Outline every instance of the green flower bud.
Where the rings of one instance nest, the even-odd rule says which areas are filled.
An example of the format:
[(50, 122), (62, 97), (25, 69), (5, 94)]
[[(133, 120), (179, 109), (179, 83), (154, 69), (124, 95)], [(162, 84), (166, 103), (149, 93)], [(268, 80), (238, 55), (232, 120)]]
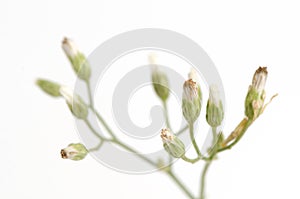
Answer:
[(256, 71), (253, 77), (252, 83), (253, 84), (249, 86), (249, 88), (245, 101), (245, 114), (248, 118), (250, 120), (255, 120), (260, 114), (262, 110), (264, 105), (265, 95), (265, 90), (264, 90), (267, 78), (267, 67), (259, 67)]
[(168, 79), (165, 73), (160, 70), (159, 69), (156, 63), (156, 57), (154, 54), (150, 54), (148, 58), (149, 58), (149, 62), (152, 66), (152, 77), (153, 87), (157, 95), (162, 101), (166, 101), (169, 95), (169, 86)]
[(210, 85), (209, 101), (208, 99), (206, 110), (206, 119), (208, 124), (212, 127), (216, 127), (220, 125), (221, 125), (224, 115), (222, 101), (221, 101), (218, 89), (216, 86), (212, 85), (211, 87)]
[(58, 84), (54, 82), (52, 82), (48, 80), (42, 79), (38, 79), (36, 82), (37, 85), (46, 93), (53, 97), (57, 97), (61, 96), (60, 91), (59, 91), (61, 86)]
[(183, 115), (188, 123), (191, 124), (195, 122), (199, 116), (201, 109), (202, 96), (201, 92), (200, 87), (198, 84), (191, 79), (190, 79), (186, 81), (185, 82), (183, 86), (182, 105), (182, 107)]
[(60, 153), (61, 153), (61, 157), (64, 159), (68, 159), (75, 160), (75, 161), (84, 159), (88, 152), (88, 151), (84, 145), (80, 143), (75, 143), (77, 144), (71, 143), (73, 144), (69, 144), (67, 148), (62, 149)]
[(73, 96), (73, 92), (70, 88), (63, 86), (60, 90), (61, 95), (64, 97), (69, 108), (73, 115), (79, 119), (86, 119), (88, 114), (88, 107), (84, 102), (81, 97), (75, 94)]
[(84, 80), (87, 81), (89, 80), (91, 73), (90, 65), (89, 64), (86, 58), (79, 50), (74, 42), (67, 38), (63, 38), (65, 39), (62, 42), (62, 47), (70, 62), (75, 72), (78, 76), (79, 78)]
[(166, 151), (172, 156), (176, 158), (178, 158), (182, 157), (185, 153), (185, 147), (183, 142), (177, 137), (167, 129), (162, 129), (161, 134), (162, 142), (163, 140), (163, 145)]

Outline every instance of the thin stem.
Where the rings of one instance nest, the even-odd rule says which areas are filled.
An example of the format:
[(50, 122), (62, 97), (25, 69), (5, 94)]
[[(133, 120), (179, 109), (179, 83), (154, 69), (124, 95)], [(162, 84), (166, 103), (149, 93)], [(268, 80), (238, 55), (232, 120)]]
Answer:
[(201, 180), (200, 195), (200, 199), (204, 199), (205, 197), (205, 186), (207, 173), (208, 169), (210, 166), (212, 162), (211, 160), (206, 162), (201, 175)]
[(84, 121), (86, 124), (90, 129), (93, 134), (102, 141), (107, 141), (109, 140), (99, 134), (93, 127), (90, 122), (86, 119)]
[(188, 129), (189, 129), (189, 127), (187, 124), (186, 126), (179, 130), (175, 135), (178, 136), (184, 132)]
[(133, 153), (138, 156), (138, 157), (142, 159), (148, 163), (156, 167), (157, 165), (157, 163), (153, 161), (150, 159), (149, 159), (143, 155), (139, 153), (134, 149), (120, 141), (121, 140), (115, 139), (114, 138), (111, 142), (116, 144), (129, 151)]
[(112, 136), (113, 139), (116, 139), (116, 137), (112, 130), (108, 125), (100, 114), (94, 109), (91, 110), (96, 114), (96, 116), (100, 122), (104, 127), (108, 133)]
[(200, 194), (200, 199), (204, 199), (205, 197), (205, 190), (206, 178), (208, 169), (210, 166), (213, 160), (217, 153), (218, 148), (217, 139), (218, 141), (217, 134), (217, 129), (216, 127), (212, 127), (213, 140), (212, 142), (211, 149), (211, 153), (207, 161), (206, 162), (201, 175)]
[(191, 159), (187, 157), (186, 157), (184, 154), (181, 158), (185, 161), (193, 164), (197, 162), (201, 159), (202, 159), (201, 156), (196, 157), (198, 158)]
[(166, 101), (167, 100), (163, 101), (162, 102), (164, 110), (164, 115), (166, 123), (167, 129), (168, 127), (171, 131), (172, 129), (170, 125), (170, 124), (168, 112), (168, 109)]
[(195, 198), (191, 193), (184, 185), (175, 175), (172, 171), (170, 171), (166, 172), (166, 173), (181, 189), (190, 199), (194, 199)]
[(90, 152), (97, 151), (103, 146), (104, 142), (103, 140), (100, 140), (100, 143), (95, 147), (88, 150)]
[(195, 150), (198, 156), (201, 156), (200, 150), (196, 142), (194, 135), (194, 130), (193, 123), (191, 123), (190, 125), (189, 123), (190, 134), (190, 138), (194, 147)]
[(91, 89), (90, 81), (88, 81), (90, 80), (86, 81), (87, 88), (89, 100), (89, 103), (92, 110), (94, 109), (94, 105), (93, 100)]

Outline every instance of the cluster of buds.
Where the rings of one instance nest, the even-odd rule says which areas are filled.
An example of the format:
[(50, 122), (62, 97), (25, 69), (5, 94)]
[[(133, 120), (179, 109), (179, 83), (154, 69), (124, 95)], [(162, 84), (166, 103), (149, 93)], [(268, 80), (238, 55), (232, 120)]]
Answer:
[(265, 97), (265, 90), (264, 90), (267, 78), (268, 73), (267, 71), (267, 67), (259, 67), (256, 71), (253, 77), (252, 83), (249, 87), (247, 95), (245, 101), (245, 114), (249, 120), (255, 120), (261, 113), (263, 109)]
[(79, 160), (81, 160), (85, 158), (85, 157), (88, 153), (88, 151), (84, 145), (80, 143), (71, 143), (73, 144), (69, 144), (68, 147), (65, 148), (61, 150), (61, 157), (64, 159)]
[(161, 137), (163, 142), (163, 146), (168, 153), (172, 156), (176, 158), (181, 158), (185, 153), (185, 146), (183, 142), (168, 129), (162, 129), (161, 132)]
[(168, 79), (165, 73), (159, 69), (158, 64), (157, 66), (156, 55), (154, 54), (150, 54), (148, 58), (149, 60), (149, 62), (152, 67), (152, 79), (153, 87), (157, 95), (162, 101), (166, 101), (168, 97), (170, 92), (169, 90), (169, 86)]
[(91, 71), (89, 63), (83, 53), (81, 53), (75, 43), (71, 40), (67, 38), (64, 38), (62, 42), (62, 47), (72, 66), (75, 72), (78, 76), (79, 78), (84, 80), (87, 81), (89, 80), (91, 73)]
[(182, 109), (183, 115), (188, 123), (191, 124), (192, 124), (196, 121), (199, 116), (201, 110), (202, 96), (199, 84), (191, 79), (190, 79), (186, 81), (185, 82), (183, 86), (182, 105)]

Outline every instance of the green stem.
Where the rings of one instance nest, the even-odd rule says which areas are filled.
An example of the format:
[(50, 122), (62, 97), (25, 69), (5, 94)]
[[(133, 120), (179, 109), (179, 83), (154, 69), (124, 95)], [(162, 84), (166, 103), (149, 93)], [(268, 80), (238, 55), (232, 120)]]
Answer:
[(188, 129), (189, 129), (189, 127), (187, 124), (186, 126), (179, 130), (175, 135), (178, 136), (184, 132)]
[(108, 139), (100, 135), (93, 127), (90, 122), (86, 119), (84, 121), (94, 135), (102, 141), (108, 141)]
[(88, 150), (90, 152), (97, 151), (103, 146), (104, 142), (103, 140), (100, 140), (100, 143), (95, 147)]
[(208, 169), (210, 166), (212, 162), (211, 160), (206, 162), (201, 175), (201, 180), (200, 195), (200, 199), (204, 199), (205, 197), (205, 186), (207, 173)]
[(195, 150), (198, 156), (201, 156), (200, 150), (196, 142), (194, 135), (194, 130), (193, 123), (191, 123), (190, 125), (189, 123), (190, 134), (190, 138), (194, 147)]
[(212, 162), (218, 151), (218, 146), (217, 142), (218, 138), (217, 135), (217, 129), (216, 127), (212, 127), (213, 140), (212, 142), (210, 155), (206, 161), (206, 162), (201, 175), (200, 194), (200, 199), (204, 199), (205, 197), (205, 190), (206, 178), (207, 172)]
[(173, 172), (169, 171), (167, 172), (166, 172), (169, 177), (179, 186), (177, 187), (180, 187), (183, 192), (191, 199), (195, 199), (195, 198), (191, 193), (184, 185), (177, 177)]
[(92, 110), (96, 115), (96, 116), (100, 122), (104, 127), (107, 132), (111, 135), (113, 139), (116, 139), (116, 137), (112, 130), (108, 125), (103, 118), (96, 110), (92, 109)]
[(157, 163), (153, 161), (150, 159), (149, 159), (143, 155), (139, 153), (134, 149), (120, 141), (121, 140), (115, 139), (114, 138), (111, 142), (116, 144), (125, 149), (128, 151), (129, 151), (133, 153), (138, 156), (138, 157), (142, 159), (153, 166), (155, 166), (156, 168), (157, 164)]
[(185, 161), (193, 164), (197, 162), (202, 159), (201, 156), (196, 157), (198, 158), (191, 159), (189, 158), (184, 155), (181, 157), (184, 161)]
[(88, 81), (90, 80), (86, 81), (87, 88), (89, 100), (90, 106), (92, 110), (94, 109), (94, 105), (93, 100), (91, 89), (90, 81)]
[(164, 115), (166, 123), (167, 128), (168, 128), (172, 131), (170, 124), (169, 118), (167, 105), (166, 101), (162, 101), (163, 106), (164, 110)]

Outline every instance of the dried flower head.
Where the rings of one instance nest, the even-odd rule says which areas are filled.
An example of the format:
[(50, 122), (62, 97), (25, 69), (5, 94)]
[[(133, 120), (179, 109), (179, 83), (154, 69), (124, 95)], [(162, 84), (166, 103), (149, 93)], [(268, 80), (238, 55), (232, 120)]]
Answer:
[(256, 71), (253, 77), (252, 81), (252, 85), (249, 86), (249, 88), (245, 101), (245, 115), (251, 120), (255, 120), (261, 113), (264, 105), (265, 95), (265, 90), (264, 90), (267, 78), (268, 73), (267, 71), (267, 67), (259, 67)]

